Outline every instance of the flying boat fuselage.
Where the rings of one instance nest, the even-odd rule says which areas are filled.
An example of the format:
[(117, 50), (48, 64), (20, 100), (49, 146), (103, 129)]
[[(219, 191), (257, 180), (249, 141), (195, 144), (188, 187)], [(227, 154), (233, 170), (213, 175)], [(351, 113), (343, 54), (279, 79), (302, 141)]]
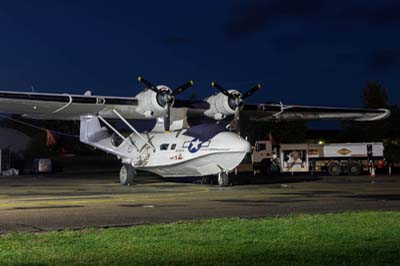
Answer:
[[(139, 159), (136, 163), (135, 168), (141, 170), (149, 171), (164, 177), (191, 176), (196, 176), (215, 175), (222, 171), (231, 171), (239, 165), (251, 148), (249, 143), (235, 133), (226, 131), (218, 133), (211, 138), (207, 139), (184, 135), (185, 130), (177, 132), (165, 133), (149, 133), (150, 142), (154, 148), (146, 147), (140, 151)], [(142, 145), (141, 140), (132, 134), (132, 140), (137, 144)]]

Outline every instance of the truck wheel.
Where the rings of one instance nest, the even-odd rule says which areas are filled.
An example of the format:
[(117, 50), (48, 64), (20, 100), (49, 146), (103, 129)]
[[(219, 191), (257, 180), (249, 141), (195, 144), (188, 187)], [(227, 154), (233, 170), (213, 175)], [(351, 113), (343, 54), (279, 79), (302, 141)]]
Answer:
[(361, 174), (362, 170), (361, 165), (357, 163), (351, 163), (348, 168), (348, 173), (353, 176), (357, 176)]
[(333, 162), (329, 164), (328, 169), (328, 173), (332, 176), (338, 176), (342, 174), (342, 169), (340, 163), (336, 162)]
[(222, 187), (228, 186), (229, 182), (229, 177), (227, 173), (225, 172), (220, 172), (218, 175), (218, 184), (221, 188)]
[(133, 183), (134, 178), (135, 174), (135, 170), (131, 165), (127, 164), (123, 164), (123, 165), (120, 170), (120, 184), (125, 185), (129, 185)]
[(272, 172), (271, 169), (271, 161), (267, 160), (263, 160), (261, 163), (260, 170), (262, 175), (265, 176), (270, 176)]

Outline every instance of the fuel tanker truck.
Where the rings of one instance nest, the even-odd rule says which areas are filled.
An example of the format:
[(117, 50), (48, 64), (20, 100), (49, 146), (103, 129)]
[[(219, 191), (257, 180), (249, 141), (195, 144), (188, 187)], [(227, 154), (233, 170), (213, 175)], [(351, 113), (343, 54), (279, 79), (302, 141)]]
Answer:
[(379, 142), (363, 143), (344, 143), (312, 144), (305, 143), (295, 144), (282, 144), (273, 146), (270, 141), (256, 141), (252, 153), (252, 162), (254, 174), (268, 174), (278, 171), (282, 173), (311, 172), (326, 172), (333, 176), (346, 175), (359, 175), (365, 172), (374, 170), (374, 168), (383, 168), (384, 152), (384, 148), (383, 143)]

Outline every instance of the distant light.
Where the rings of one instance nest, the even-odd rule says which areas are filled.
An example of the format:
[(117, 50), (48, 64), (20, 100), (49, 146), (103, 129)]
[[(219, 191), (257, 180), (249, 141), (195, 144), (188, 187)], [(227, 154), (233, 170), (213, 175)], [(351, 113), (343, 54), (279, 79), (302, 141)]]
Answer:
[(320, 145), (325, 144), (325, 141), (321, 140), (319, 140), (318, 143)]

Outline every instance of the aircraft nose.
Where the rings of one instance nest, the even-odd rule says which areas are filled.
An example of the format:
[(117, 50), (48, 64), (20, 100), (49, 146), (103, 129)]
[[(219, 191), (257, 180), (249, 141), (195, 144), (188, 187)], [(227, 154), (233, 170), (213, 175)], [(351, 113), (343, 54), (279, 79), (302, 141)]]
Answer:
[(219, 134), (217, 139), (215, 139), (215, 143), (220, 143), (218, 144), (222, 147), (228, 147), (233, 151), (246, 153), (251, 152), (251, 147), (250, 143), (246, 140), (242, 138), (235, 133), (229, 132), (223, 132)]
[(243, 147), (243, 151), (250, 152), (251, 152), (251, 144), (247, 141), (243, 139), (242, 138), (243, 145), (242, 143)]
[(241, 138), (239, 138), (238, 144), (238, 148), (239, 150), (247, 153), (247, 152), (251, 152), (251, 147), (250, 143), (246, 140)]

